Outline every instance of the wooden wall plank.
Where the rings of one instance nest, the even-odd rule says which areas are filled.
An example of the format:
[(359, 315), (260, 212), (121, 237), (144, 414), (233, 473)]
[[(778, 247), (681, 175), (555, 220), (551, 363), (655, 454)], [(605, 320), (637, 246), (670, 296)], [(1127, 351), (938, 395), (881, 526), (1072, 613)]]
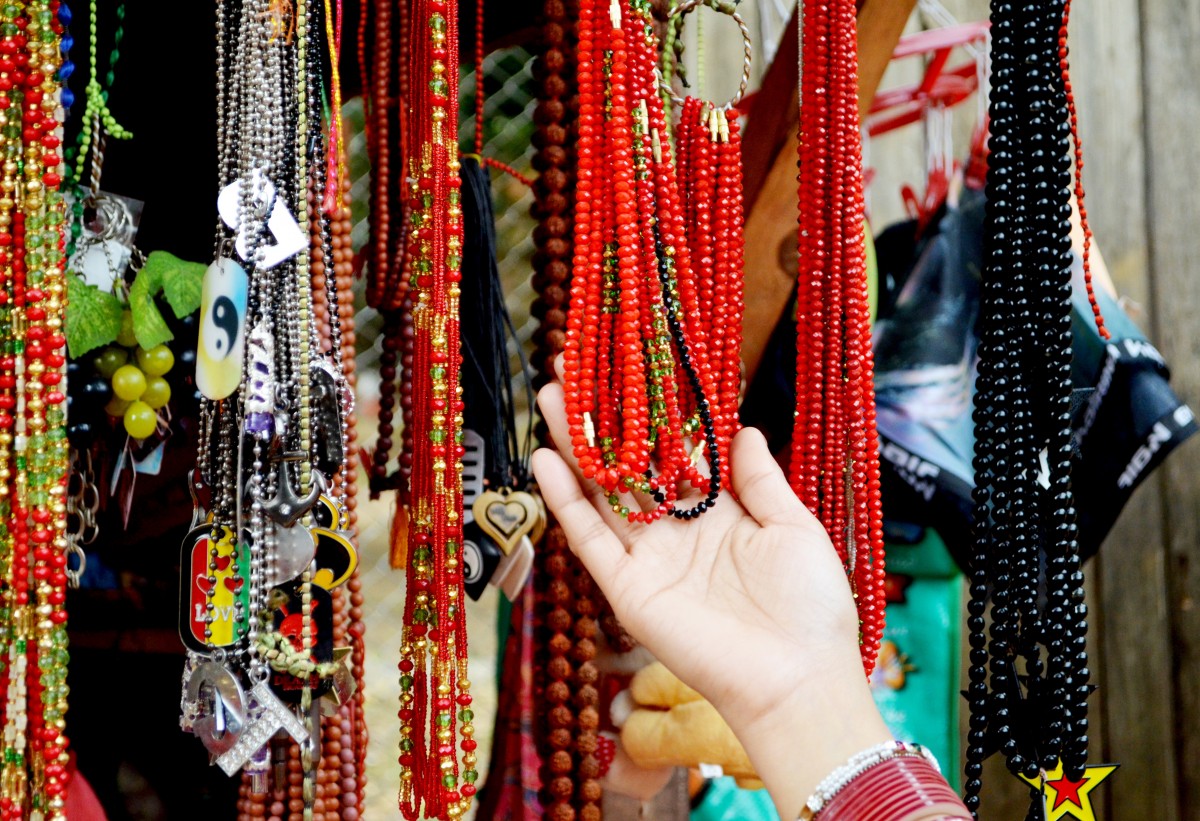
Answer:
[[(1173, 368), (1173, 387), (1195, 407), (1200, 403), (1200, 333), (1196, 332), (1200, 309), (1200, 289), (1197, 285), (1200, 257), (1196, 228), (1200, 221), (1196, 189), (1200, 179), (1200, 154), (1195, 147), (1195, 127), (1200, 121), (1200, 87), (1194, 79), (1200, 66), (1200, 5), (1179, 0), (1141, 0), (1143, 78), (1148, 211), (1149, 257), (1153, 273), (1151, 296), (1155, 326), (1161, 330), (1156, 342)], [(1174, 682), (1176, 691), (1175, 737), (1181, 806), (1193, 818), (1200, 799), (1200, 677), (1200, 521), (1200, 476), (1194, 468), (1200, 453), (1200, 441), (1194, 438), (1171, 456), (1162, 472), (1168, 555), (1166, 573), (1169, 595), (1166, 609), (1172, 621)], [(1125, 696), (1149, 707), (1139, 690)]]
[[(1136, 493), (1088, 573), (1095, 595), (1090, 597), (1093, 631), (1099, 631), (1099, 642), (1092, 641), (1095, 679), (1102, 689), (1092, 711), (1104, 721), (1093, 733), (1093, 760), (1120, 761), (1123, 768), (1104, 786), (1109, 818), (1136, 818), (1153, 806), (1155, 817), (1172, 821), (1182, 816), (1178, 802), (1173, 730), (1175, 718), (1170, 625), (1167, 606), (1167, 562), (1160, 481), (1152, 481)], [(1154, 336), (1149, 309), (1153, 285), (1146, 244), (1146, 173), (1140, 9), (1137, 0), (1097, 0), (1074, 13), (1070, 32), (1072, 79), (1079, 108), (1089, 214), (1098, 244), (1118, 292), (1127, 299), (1130, 313)]]
[[(1100, 629), (1099, 647), (1091, 641), (1094, 677), (1102, 690), (1092, 710), (1104, 723), (1092, 731), (1092, 760), (1121, 761), (1122, 769), (1104, 786), (1110, 818), (1137, 817), (1153, 806), (1155, 816), (1170, 821), (1182, 816), (1177, 796), (1174, 738), (1175, 717), (1166, 555), (1163, 522), (1162, 485), (1155, 479), (1136, 493), (1090, 570), (1099, 592), (1099, 607), (1093, 600), (1091, 624)], [(1072, 47), (1072, 80), (1080, 111), (1080, 132), (1084, 147), (1088, 213), (1117, 291), (1129, 301), (1129, 311), (1153, 335), (1150, 308), (1152, 285), (1146, 245), (1146, 159), (1142, 84), (1140, 7), (1137, 0), (1099, 0), (1075, 11), (1069, 36)]]

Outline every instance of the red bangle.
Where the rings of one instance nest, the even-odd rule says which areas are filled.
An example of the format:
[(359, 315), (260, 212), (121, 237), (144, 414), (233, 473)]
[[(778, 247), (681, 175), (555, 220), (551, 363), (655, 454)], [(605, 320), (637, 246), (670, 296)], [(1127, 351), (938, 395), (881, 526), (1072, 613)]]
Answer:
[(918, 812), (923, 813), (934, 807), (947, 819), (971, 819), (971, 815), (961, 800), (933, 765), (921, 757), (907, 756), (890, 758), (867, 770), (848, 784), (833, 797), (816, 816), (821, 821), (904, 821)]

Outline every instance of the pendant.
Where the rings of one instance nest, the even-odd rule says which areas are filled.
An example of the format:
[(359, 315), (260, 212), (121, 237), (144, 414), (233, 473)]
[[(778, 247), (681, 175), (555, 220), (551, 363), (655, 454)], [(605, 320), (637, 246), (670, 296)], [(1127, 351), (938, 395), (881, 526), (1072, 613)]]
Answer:
[(279, 413), (277, 407), (278, 389), (274, 378), (275, 358), (275, 346), (273, 336), (265, 318), (249, 334), (249, 362), (246, 375), (249, 384), (245, 404), (245, 432), (254, 439), (263, 442), (272, 442), (276, 436), (282, 435), (286, 426), (286, 414)]
[(327, 486), (323, 476), (319, 470), (312, 470), (312, 482), (308, 493), (304, 496), (300, 496), (292, 485), (291, 476), (286, 463), (300, 460), (301, 456), (294, 454), (286, 454), (275, 460), (276, 484), (275, 495), (263, 502), (263, 511), (275, 522), (285, 528), (290, 528), (312, 509)]
[(462, 565), (464, 589), (472, 600), (478, 601), (505, 555), (501, 548), (495, 542), (480, 526), (478, 521), (471, 521), (463, 527)]
[(290, 527), (280, 527), (275, 529), (275, 556), (273, 570), (268, 581), (268, 587), (275, 587), (295, 579), (301, 575), (311, 564), (317, 551), (315, 533), (299, 523)]
[(1059, 821), (1063, 819), (1073, 819), (1077, 821), (1097, 821), (1090, 794), (1096, 788), (1118, 768), (1120, 764), (1087, 765), (1080, 780), (1073, 780), (1065, 775), (1061, 759), (1053, 771), (1043, 771), (1038, 778), (1028, 778), (1023, 775), (1016, 776), (1040, 793), (1034, 799), (1042, 811), (1046, 821)]
[(241, 198), (242, 180), (238, 180), (225, 187), (220, 193), (218, 199), (218, 211), (225, 225), (236, 232), (235, 248), (242, 260), (254, 263), (255, 267), (264, 270), (272, 269), (307, 248), (307, 238), (281, 198), (277, 196), (275, 187), (260, 169), (253, 171), (253, 188), (251, 204), (256, 213), (249, 215), (255, 220), (260, 220), (263, 214), (267, 214), (266, 231), (275, 242), (269, 243), (261, 241), (255, 249), (251, 260), (251, 227), (241, 225)]
[(206, 271), (202, 287), (199, 339), (197, 348), (196, 385), (204, 396), (215, 401), (225, 399), (234, 393), (242, 381), (249, 280), (245, 270), (231, 259), (223, 258), (211, 264)]
[(332, 590), (340, 586), (350, 578), (358, 564), (358, 554), (352, 543), (342, 532), (321, 528), (315, 528), (310, 532), (316, 543), (316, 571), (313, 578), (313, 584), (327, 590)]
[(351, 666), (352, 647), (334, 648), (333, 655), (334, 670), (329, 678), (329, 688), (320, 701), (322, 715), (329, 717), (336, 715), (342, 705), (348, 702), (357, 689), (357, 683), (354, 678)]
[(524, 491), (512, 491), (506, 488), (499, 491), (485, 491), (479, 495), (472, 506), (476, 523), (508, 554), (512, 553), (521, 540), (535, 530), (541, 511), (533, 495)]
[(343, 441), (342, 404), (338, 389), (337, 379), (332, 367), (326, 360), (320, 359), (310, 367), (310, 393), (312, 438), (315, 445), (314, 462), (318, 470), (330, 477), (334, 476), (343, 468), (345, 460), (345, 450)]
[(220, 663), (209, 661), (201, 664), (191, 673), (187, 688), (188, 711), (193, 715), (191, 731), (214, 757), (222, 755), (234, 747), (244, 727), (246, 701), (244, 692), (236, 677)]
[(486, 448), (483, 438), (473, 430), (463, 429), (462, 481), (464, 517), (468, 520), (473, 516), (472, 508), (475, 502), (485, 490)]
[(207, 524), (191, 530), (181, 545), (180, 607), (178, 629), (182, 641), (187, 648), (199, 653), (209, 653), (215, 648), (230, 647), (248, 633), (250, 614), (249, 591), (250, 551), (233, 539), (232, 530), (226, 527), (220, 528), (221, 537), (214, 543), (212, 539), (213, 527)]
[[(296, 651), (303, 651), (304, 616), (301, 583), (293, 582), (271, 591), (272, 622), (274, 631)], [(309, 630), (314, 642), (307, 650), (312, 660), (319, 664), (330, 662), (333, 658), (333, 610), (332, 597), (328, 590), (313, 584), (309, 586), (310, 598)], [(272, 689), (280, 699), (290, 704), (300, 703), (304, 687), (310, 688), (314, 697), (322, 695), (329, 689), (330, 682), (320, 679), (315, 672), (305, 680), (286, 671), (272, 670), (269, 681)]]
[(261, 750), (265, 748), (272, 737), (280, 730), (284, 730), (298, 743), (302, 743), (309, 737), (304, 724), (284, 703), (277, 698), (266, 681), (261, 681), (249, 693), (249, 718), (241, 735), (230, 749), (217, 758), (217, 765), (229, 776), (236, 774)]
[(522, 536), (514, 550), (503, 558), (490, 583), (499, 589), (512, 602), (518, 601), (532, 570), (534, 558), (534, 550), (532, 542), (527, 536)]
[(317, 504), (312, 511), (314, 521), (317, 527), (329, 530), (335, 530), (345, 532), (348, 524), (339, 510), (336, 502), (327, 495), (321, 495)]

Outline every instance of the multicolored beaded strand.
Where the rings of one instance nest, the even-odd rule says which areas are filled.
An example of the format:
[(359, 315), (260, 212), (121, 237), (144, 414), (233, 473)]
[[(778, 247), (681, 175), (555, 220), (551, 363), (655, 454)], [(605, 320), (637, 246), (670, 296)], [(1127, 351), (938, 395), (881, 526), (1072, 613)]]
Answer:
[(463, 607), (462, 538), (462, 405), (458, 375), (460, 367), (458, 307), (463, 227), (457, 140), (458, 104), (458, 14), (455, 0), (415, 0), (410, 16), (409, 75), (414, 81), (408, 114), (409, 151), (403, 159), (412, 183), (409, 191), (411, 282), (413, 306), (413, 370), (412, 475), (408, 509), (408, 582), (401, 653), (401, 780), (398, 804), (405, 818), (460, 818), (472, 804), (478, 774), (467, 660), (467, 629)]

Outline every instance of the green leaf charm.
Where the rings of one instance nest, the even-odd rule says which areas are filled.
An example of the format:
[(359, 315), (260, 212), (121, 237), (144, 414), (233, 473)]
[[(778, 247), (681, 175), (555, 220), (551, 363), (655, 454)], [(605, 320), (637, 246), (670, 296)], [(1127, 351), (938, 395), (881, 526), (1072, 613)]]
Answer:
[(156, 251), (149, 254), (143, 270), (149, 269), (161, 284), (165, 297), (177, 318), (182, 318), (195, 312), (200, 308), (203, 281), (206, 269), (205, 265), (182, 260), (165, 251)]
[(86, 284), (79, 276), (67, 276), (68, 305), (66, 313), (66, 335), (69, 353), (72, 358), (77, 358), (92, 350), (114, 342), (121, 331), (123, 307), (115, 295)]
[(158, 266), (151, 267), (148, 260), (146, 265), (139, 270), (129, 290), (129, 307), (132, 314), (134, 332), (138, 345), (147, 350), (174, 338), (155, 302), (155, 297), (162, 289), (162, 268)]

